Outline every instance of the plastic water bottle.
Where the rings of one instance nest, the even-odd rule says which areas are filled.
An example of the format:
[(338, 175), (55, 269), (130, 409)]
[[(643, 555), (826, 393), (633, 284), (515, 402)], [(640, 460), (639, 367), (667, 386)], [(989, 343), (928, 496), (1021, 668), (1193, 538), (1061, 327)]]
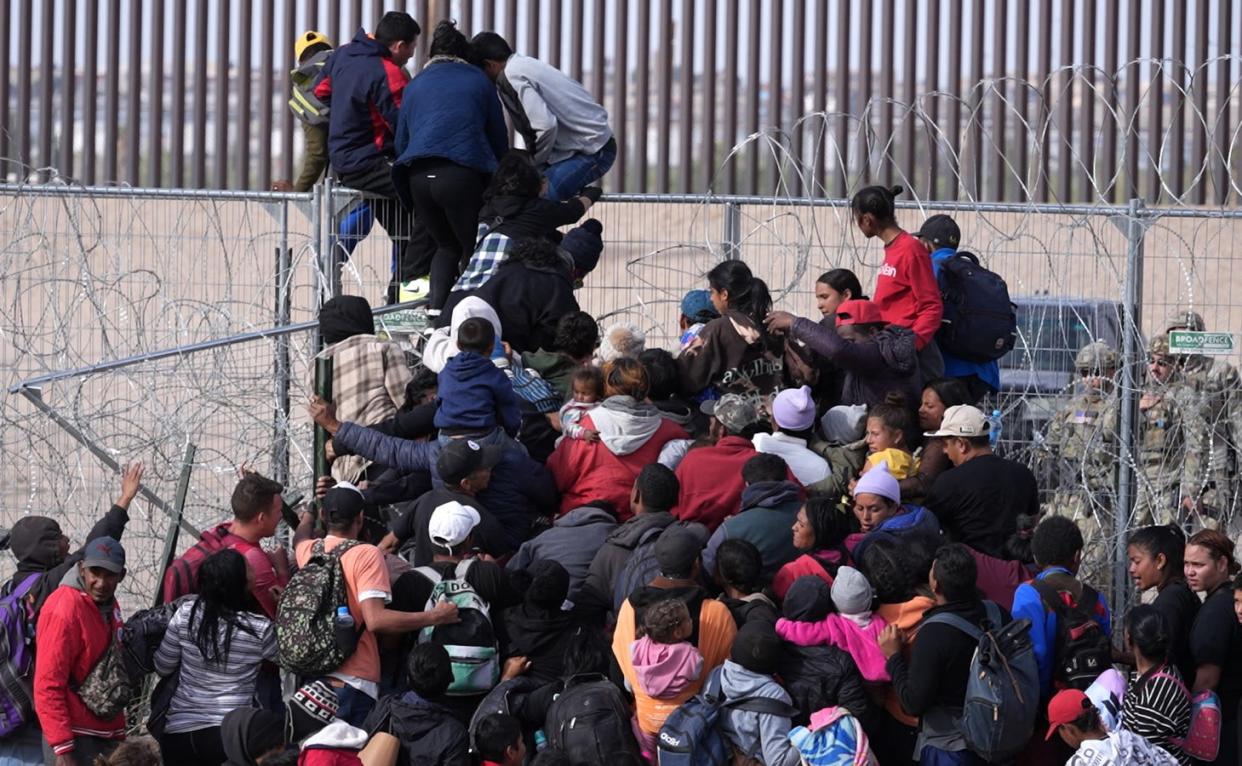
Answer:
[(548, 747), (548, 741), (545, 732), (541, 729), (535, 732), (534, 737), (535, 747), (537, 752), (542, 752)]
[(335, 637), (337, 646), (351, 655), (357, 645), (359, 635), (355, 629), (355, 621), (347, 606), (338, 606), (334, 620), (335, 626)]
[(997, 447), (1002, 433), (1002, 424), (1001, 411), (995, 408), (988, 419), (989, 425), (989, 445), (994, 451)]

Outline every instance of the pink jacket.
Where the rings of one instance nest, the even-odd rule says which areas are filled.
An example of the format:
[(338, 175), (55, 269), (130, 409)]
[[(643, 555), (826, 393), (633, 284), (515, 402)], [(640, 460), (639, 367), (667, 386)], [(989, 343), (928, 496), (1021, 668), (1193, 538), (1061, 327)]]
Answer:
[(846, 651), (851, 655), (865, 680), (869, 682), (887, 682), (891, 680), (885, 668), (885, 659), (878, 645), (878, 637), (887, 624), (883, 618), (873, 614), (869, 625), (865, 628), (839, 614), (829, 614), (822, 621), (813, 623), (794, 621), (782, 618), (777, 621), (776, 632), (782, 639), (800, 646), (809, 646), (830, 644)]
[(687, 641), (670, 644), (658, 643), (645, 636), (633, 642), (631, 646), (631, 658), (639, 687), (648, 696), (658, 699), (675, 697), (697, 680), (702, 672), (703, 657), (695, 646)]

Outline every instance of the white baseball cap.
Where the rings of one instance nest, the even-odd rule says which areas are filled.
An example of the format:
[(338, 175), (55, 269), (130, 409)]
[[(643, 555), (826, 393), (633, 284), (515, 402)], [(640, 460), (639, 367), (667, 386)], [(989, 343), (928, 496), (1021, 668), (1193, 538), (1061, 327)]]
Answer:
[(436, 507), (429, 520), (428, 527), (429, 538), (434, 545), (441, 548), (452, 549), (464, 542), (479, 523), (480, 516), (477, 510), (456, 501), (450, 501)]
[(990, 424), (982, 411), (972, 405), (957, 405), (945, 409), (940, 429), (933, 432), (925, 432), (923, 436), (932, 437), (960, 437), (971, 438), (987, 436), (990, 430)]

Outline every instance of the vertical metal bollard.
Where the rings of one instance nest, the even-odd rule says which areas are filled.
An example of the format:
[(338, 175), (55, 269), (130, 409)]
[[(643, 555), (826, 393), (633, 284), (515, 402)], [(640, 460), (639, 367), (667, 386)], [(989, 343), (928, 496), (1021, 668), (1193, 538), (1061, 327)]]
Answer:
[(1131, 199), (1126, 216), (1126, 230), (1128, 243), (1125, 291), (1123, 302), (1123, 330), (1119, 438), (1121, 451), (1118, 475), (1118, 489), (1114, 525), (1115, 546), (1113, 580), (1113, 613), (1123, 615), (1132, 599), (1128, 576), (1126, 536), (1132, 517), (1132, 507), (1136, 494), (1136, 473), (1140, 367), (1142, 354), (1141, 331), (1144, 243), (1146, 227), (1144, 202), (1140, 199)]
[[(333, 361), (331, 357), (321, 357), (315, 359), (315, 394), (325, 401), (331, 401), (333, 394)], [(325, 453), (325, 445), (330, 436), (322, 427), (315, 425), (314, 430), (314, 484), (312, 491), (318, 486), (318, 479), (329, 474), (330, 468)]]
[[(312, 190), (311, 211), (311, 243), (314, 253), (314, 306), (316, 318), (325, 300), (324, 295), (327, 290), (325, 282), (325, 251), (323, 235), (323, 222), (325, 203), (325, 187), (327, 179), (315, 184)], [(322, 340), (316, 327), (312, 332), (311, 343), (312, 352), (317, 353), (321, 348)]]

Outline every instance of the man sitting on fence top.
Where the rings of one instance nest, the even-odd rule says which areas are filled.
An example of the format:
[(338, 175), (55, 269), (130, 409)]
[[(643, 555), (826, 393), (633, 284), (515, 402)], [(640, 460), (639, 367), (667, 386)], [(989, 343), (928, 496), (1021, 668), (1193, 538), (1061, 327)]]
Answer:
[[(405, 12), (392, 11), (384, 15), (371, 36), (360, 28), (352, 41), (338, 48), (325, 64), (313, 88), (314, 97), (329, 105), (328, 154), (330, 165), (343, 185), (384, 198), (373, 203), (374, 213), (394, 243), (395, 280), (405, 285), (405, 290), (417, 292), (417, 285), (405, 284), (429, 272), (430, 258), (434, 245), (399, 202), (391, 176), (392, 163), (395, 158), (394, 137), (403, 90), (410, 78), (404, 67), (413, 54), (415, 42), (421, 30), (417, 22)], [(390, 287), (390, 298), (399, 293), (396, 284)], [(407, 299), (420, 297), (411, 293)]]
[(615, 161), (617, 149), (606, 111), (583, 86), (556, 68), (530, 57), (514, 53), (508, 42), (494, 32), (482, 32), (473, 38), (472, 45), (484, 71), (496, 83), (503, 104), (515, 128), (518, 148), (529, 151), (537, 167), (544, 173), (548, 186), (544, 196), (555, 201), (567, 201), (605, 174)]

